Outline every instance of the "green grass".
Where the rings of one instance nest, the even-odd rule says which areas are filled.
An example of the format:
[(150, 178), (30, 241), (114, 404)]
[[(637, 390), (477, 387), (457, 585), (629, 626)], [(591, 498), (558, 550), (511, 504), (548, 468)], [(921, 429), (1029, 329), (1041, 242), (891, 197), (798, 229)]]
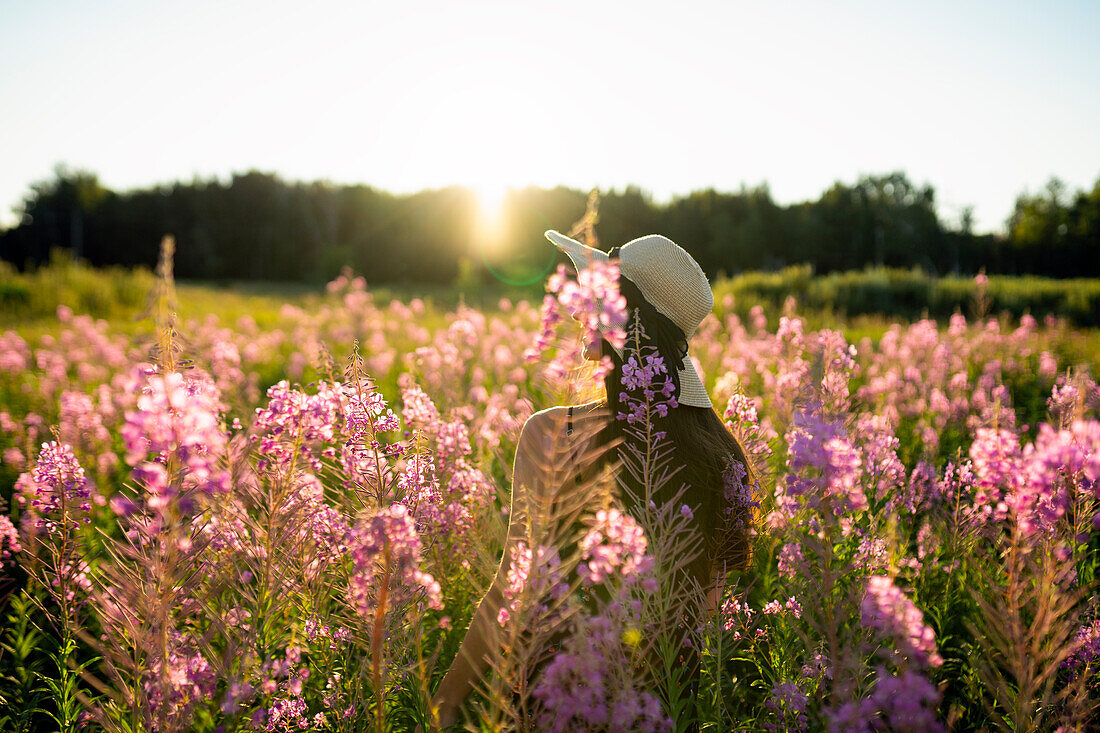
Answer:
[[(972, 278), (953, 277), (933, 278), (920, 272), (882, 268), (815, 276), (807, 265), (774, 272), (748, 273), (713, 282), (718, 315), (722, 315), (729, 296), (733, 297), (732, 311), (745, 318), (754, 305), (763, 305), (770, 327), (774, 329), (788, 297), (794, 297), (807, 329), (836, 328), (852, 343), (867, 337), (876, 342), (891, 325), (930, 316), (943, 323), (956, 311), (971, 318), (984, 313), (1000, 316), (1005, 327), (1011, 327), (1025, 312), (1039, 318), (1052, 313), (1083, 327), (1067, 335), (1076, 361), (1096, 364), (1100, 357), (1100, 305), (1100, 279), (1057, 281), (1034, 277), (991, 276), (983, 298)], [(56, 251), (49, 265), (23, 274), (0, 262), (0, 329), (15, 328), (28, 338), (54, 329), (59, 303), (78, 313), (108, 320), (117, 332), (148, 333), (147, 308), (155, 277), (148, 270), (117, 268), (95, 269)], [(293, 283), (258, 281), (186, 281), (177, 283), (178, 315), (183, 322), (215, 314), (222, 325), (232, 326), (245, 316), (253, 318), (261, 330), (280, 327), (287, 321), (280, 312), (285, 304), (308, 310), (319, 307), (330, 298), (322, 287)], [(539, 303), (543, 292), (537, 287), (518, 288), (494, 283), (471, 287), (402, 285), (370, 286), (375, 303), (384, 305), (394, 298), (404, 301), (423, 299), (431, 321), (462, 303), (492, 313), (501, 298)]]

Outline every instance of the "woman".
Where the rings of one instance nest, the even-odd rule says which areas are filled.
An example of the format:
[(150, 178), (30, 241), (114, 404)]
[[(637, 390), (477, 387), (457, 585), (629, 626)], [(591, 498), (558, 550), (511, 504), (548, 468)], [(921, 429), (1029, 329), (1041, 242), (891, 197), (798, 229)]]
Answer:
[[(682, 568), (685, 582), (705, 590), (705, 605), (715, 610), (727, 570), (746, 568), (750, 555), (751, 500), (745, 490), (756, 482), (744, 451), (717, 415), (687, 352), (689, 339), (713, 306), (713, 296), (704, 272), (687, 252), (662, 235), (652, 235), (633, 240), (608, 254), (586, 246), (553, 230), (545, 235), (569, 256), (579, 272), (597, 262), (617, 261), (620, 273), (619, 286), (630, 314), (625, 356), (659, 354), (673, 383), (667, 416), (659, 418), (659, 429), (666, 433), (677, 470), (669, 484), (686, 487), (676, 501), (688, 504), (693, 530), (700, 535), (702, 550)], [(643, 388), (623, 375), (624, 351), (603, 340), (601, 349), (614, 365), (605, 378), (606, 400), (572, 407), (553, 407), (530, 416), (517, 442), (508, 543), (496, 577), (477, 610), (465, 638), (434, 699), (441, 728), (457, 723), (459, 707), (488, 666), (497, 618), (503, 604), (512, 547), (525, 536), (523, 507), (559, 502), (563, 482), (553, 477), (558, 454), (604, 456), (595, 463), (621, 469), (623, 459), (629, 460), (632, 444), (639, 449), (639, 436), (617, 417)], [(630, 470), (618, 470), (623, 508), (636, 516), (647, 490)], [(599, 359), (586, 347), (585, 358)]]

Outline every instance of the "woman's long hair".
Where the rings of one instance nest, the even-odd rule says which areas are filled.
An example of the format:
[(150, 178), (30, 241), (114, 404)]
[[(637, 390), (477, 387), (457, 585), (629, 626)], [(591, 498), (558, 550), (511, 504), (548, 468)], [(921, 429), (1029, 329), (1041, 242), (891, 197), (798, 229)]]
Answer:
[[(744, 490), (735, 494), (743, 497), (757, 485), (757, 474), (744, 449), (723, 422), (713, 407), (705, 408), (681, 404), (655, 420), (657, 429), (665, 432), (672, 449), (672, 466), (679, 468), (662, 490), (670, 498), (682, 486), (686, 488), (680, 499), (692, 509), (694, 526), (702, 533), (702, 552), (686, 566), (688, 573), (704, 588), (727, 571), (747, 569), (751, 560), (751, 534), (753, 512), (749, 501), (729, 500), (728, 483), (740, 479)], [(634, 283), (620, 274), (619, 287), (632, 318), (626, 328), (628, 338), (624, 354), (628, 358), (653, 346), (661, 356), (679, 395), (678, 366), (687, 358), (687, 340), (682, 330), (647, 301)], [(599, 439), (605, 445), (619, 445), (619, 452), (640, 440), (627, 429), (626, 421), (614, 417), (625, 411), (620, 396), (633, 394), (622, 382), (623, 360), (605, 339), (602, 352), (615, 364), (604, 379), (610, 418)], [(625, 509), (637, 516), (636, 502), (645, 500), (646, 490), (629, 471), (619, 470), (619, 477)], [(744, 476), (740, 475), (734, 462), (744, 465)], [(613, 461), (617, 451), (613, 450), (607, 453)], [(652, 499), (660, 504), (660, 494)], [(638, 445), (643, 454), (646, 446)]]

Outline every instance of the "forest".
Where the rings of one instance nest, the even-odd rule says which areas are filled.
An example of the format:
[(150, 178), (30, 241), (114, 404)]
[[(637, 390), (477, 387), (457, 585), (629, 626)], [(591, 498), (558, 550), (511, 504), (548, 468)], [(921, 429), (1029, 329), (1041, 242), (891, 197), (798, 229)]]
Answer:
[[(245, 279), (326, 282), (348, 265), (373, 283), (440, 284), (501, 280), (511, 284), (538, 283), (552, 267), (554, 254), (540, 234), (547, 228), (565, 230), (584, 213), (589, 192), (564, 187), (511, 189), (504, 200), (499, 226), (487, 231), (475, 192), (458, 186), (399, 195), (365, 185), (288, 181), (273, 173), (249, 171), (224, 180), (196, 180), (116, 193), (104, 186), (95, 173), (58, 167), (52, 179), (32, 185), (20, 206), (18, 223), (0, 234), (0, 257), (23, 270), (46, 262), (52, 249), (60, 248), (93, 265), (154, 266), (162, 236), (175, 236), (177, 276), (215, 281)], [(1072, 190), (1054, 178), (1038, 193), (1021, 193), (1002, 234), (974, 234), (969, 210), (954, 222), (945, 222), (937, 213), (934, 187), (914, 184), (902, 171), (863, 176), (853, 183), (837, 182), (816, 200), (786, 205), (775, 203), (766, 184), (730, 192), (701, 189), (660, 204), (638, 187), (600, 192), (599, 232), (607, 247), (647, 233), (662, 232), (689, 250), (711, 277), (808, 264), (819, 274), (872, 267), (916, 268), (927, 274), (1029, 274), (1059, 277), (1100, 277), (1100, 178), (1091, 190)]]

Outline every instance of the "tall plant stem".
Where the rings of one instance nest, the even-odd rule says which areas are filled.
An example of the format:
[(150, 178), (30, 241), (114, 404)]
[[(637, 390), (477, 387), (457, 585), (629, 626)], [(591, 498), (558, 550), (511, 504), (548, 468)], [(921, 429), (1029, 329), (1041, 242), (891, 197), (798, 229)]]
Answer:
[(374, 688), (376, 709), (375, 714), (377, 733), (384, 733), (384, 694), (382, 672), (382, 649), (384, 629), (384, 624), (391, 570), (391, 558), (390, 549), (387, 543), (384, 552), (384, 570), (375, 615), (371, 638), (372, 656), (372, 680)]

